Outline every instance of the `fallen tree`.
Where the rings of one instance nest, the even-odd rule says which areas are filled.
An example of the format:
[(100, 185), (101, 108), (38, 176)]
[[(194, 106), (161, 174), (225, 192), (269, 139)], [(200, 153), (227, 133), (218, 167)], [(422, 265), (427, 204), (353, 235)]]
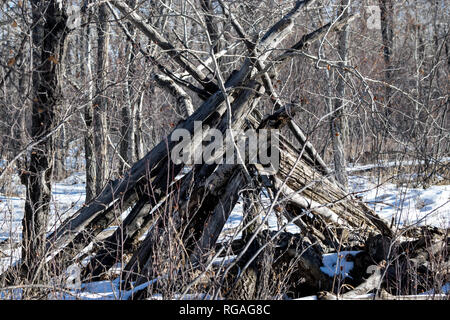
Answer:
[[(95, 198), (54, 230), (47, 238), (47, 257), (43, 263), (55, 262), (63, 268), (87, 258), (87, 264), (83, 265), (83, 281), (104, 279), (118, 262), (122, 264), (121, 277), (125, 288), (142, 288), (133, 294), (134, 299), (147, 298), (156, 292), (202, 293), (237, 299), (249, 299), (279, 297), (299, 297), (325, 291), (321, 296), (336, 298), (362, 295), (383, 288), (397, 294), (410, 290), (411, 278), (397, 287), (398, 274), (388, 265), (401, 263), (404, 272), (411, 263), (425, 274), (434, 270), (427, 263), (445, 250), (441, 247), (431, 252), (426, 251), (439, 245), (447, 235), (439, 234), (439, 240), (427, 241), (429, 235), (421, 234), (418, 240), (398, 243), (399, 231), (393, 229), (364, 203), (348, 194), (333, 178), (333, 174), (293, 119), (296, 109), (289, 105), (283, 105), (277, 97), (269, 73), (293, 57), (292, 52), (301, 51), (326, 34), (338, 30), (351, 21), (352, 17), (346, 16), (307, 33), (289, 49), (279, 49), (290, 32), (302, 9), (315, 1), (296, 1), (294, 8), (267, 30), (260, 39), (252, 40), (222, 3), (223, 10), (249, 51), (240, 68), (223, 81), (219, 71), (215, 79), (209, 77), (198, 67), (123, 1), (113, 1), (113, 5), (146, 36), (157, 44), (184, 71), (184, 80), (177, 78), (181, 73), (172, 73), (159, 66), (162, 75), (155, 74), (155, 79), (178, 99), (182, 100), (188, 117), (180, 122), (172, 132), (118, 179), (107, 184)], [(171, 134), (181, 128), (194, 135), (197, 122), (201, 123), (201, 139), (190, 141), (189, 148), (192, 152), (203, 145), (206, 136), (214, 130), (223, 134), (230, 128), (235, 132), (251, 129), (288, 129), (296, 139), (297, 147), (281, 134), (277, 137), (279, 147), (269, 150), (280, 154), (279, 170), (272, 172), (244, 157), (242, 163), (204, 163), (188, 166), (183, 163), (174, 163), (170, 155), (177, 144)], [(332, 277), (323, 272), (322, 254), (356, 249), (354, 274), (350, 280), (339, 275)], [(228, 219), (241, 197), (245, 203), (241, 240), (234, 234), (229, 241), (217, 242)], [(298, 226), (301, 233), (294, 235), (283, 231), (269, 232), (265, 226), (271, 213)], [(275, 111), (265, 117), (260, 114), (258, 105), (263, 95), (270, 96)], [(203, 102), (193, 111), (192, 101), (183, 89), (198, 93)], [(231, 263), (216, 264), (219, 256), (234, 257)], [(377, 265), (377, 272), (365, 280), (367, 267)], [(101, 234), (110, 226), (117, 226), (114, 232), (105, 238)], [(396, 261), (398, 255), (411, 250), (412, 245), (414, 254)], [(261, 194), (268, 194), (270, 205), (263, 203)], [(217, 153), (216, 158), (226, 157), (224, 148)], [(185, 84), (185, 77), (193, 79), (196, 83)], [(285, 52), (273, 59), (274, 50)], [(239, 136), (233, 136), (234, 144), (240, 143)], [(425, 289), (432, 285), (423, 278)], [(9, 281), (15, 281), (10, 273), (6, 272)], [(212, 54), (212, 63), (217, 58)]]

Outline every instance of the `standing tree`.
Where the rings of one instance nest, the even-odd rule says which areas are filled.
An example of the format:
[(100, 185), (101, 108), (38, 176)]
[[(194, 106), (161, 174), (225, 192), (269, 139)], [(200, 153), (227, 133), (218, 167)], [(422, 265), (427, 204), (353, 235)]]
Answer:
[[(120, 147), (120, 153), (121, 157), (126, 164), (134, 163), (137, 159), (135, 138), (136, 132), (136, 114), (135, 91), (133, 87), (133, 79), (136, 73), (135, 62), (135, 58), (138, 52), (137, 46), (132, 43), (129, 39), (125, 51), (126, 59), (125, 57), (126, 69), (126, 81), (124, 93), (125, 99), (121, 112), (122, 112), (122, 125), (121, 129), (122, 139)], [(129, 22), (127, 24), (127, 28), (133, 38), (137, 35), (135, 26)], [(131, 8), (134, 8), (136, 4), (136, 0), (131, 0), (127, 2)], [(122, 172), (124, 167), (122, 165)]]
[[(385, 82), (390, 83), (392, 77), (391, 62), (393, 47), (393, 4), (392, 0), (379, 0), (380, 11), (381, 19), (381, 30), (383, 46), (383, 52), (385, 67)], [(385, 93), (385, 105), (386, 111), (385, 113), (387, 117), (391, 112), (390, 108), (392, 103), (390, 102), (391, 96), (391, 88), (388, 86), (386, 86)]]
[(96, 85), (96, 98), (95, 96), (93, 115), (95, 128), (94, 133), (94, 140), (96, 152), (96, 192), (99, 193), (103, 187), (106, 180), (108, 167), (107, 154), (107, 121), (106, 117), (107, 103), (107, 97), (105, 96), (106, 84), (106, 75), (108, 67), (109, 26), (108, 17), (108, 9), (105, 3), (98, 6), (97, 36), (98, 34), (97, 46), (97, 62)]
[[(331, 128), (333, 151), (335, 171), (336, 180), (347, 190), (348, 180), (346, 170), (346, 165), (344, 145), (346, 137), (344, 135), (346, 131), (345, 127), (347, 123), (345, 119), (345, 105), (344, 100), (345, 96), (346, 74), (342, 69), (338, 74), (337, 85), (337, 98), (334, 100), (334, 109), (330, 110), (332, 112), (331, 121)], [(347, 52), (348, 48), (348, 31), (349, 25), (345, 25), (338, 34), (338, 52), (340, 61), (340, 66), (344, 67), (348, 56)], [(348, 17), (348, 11), (351, 4), (351, 0), (342, 0), (341, 3), (342, 8), (338, 14), (344, 18)], [(329, 108), (333, 108), (331, 104)]]
[(82, 52), (81, 54), (85, 59), (82, 72), (87, 81), (86, 88), (87, 102), (84, 109), (84, 119), (86, 131), (84, 138), (84, 143), (86, 166), (86, 202), (88, 202), (95, 196), (96, 172), (96, 160), (94, 142), (93, 117), (93, 105), (92, 101), (94, 96), (93, 87), (91, 84), (92, 80), (92, 63), (91, 30), (90, 23), (92, 12), (86, 7), (90, 1), (86, 0), (82, 8), (83, 27), (82, 32)]
[(52, 170), (53, 169), (54, 139), (52, 135), (55, 129), (55, 110), (60, 103), (61, 95), (60, 62), (64, 55), (64, 43), (66, 36), (66, 26), (67, 16), (63, 13), (60, 3), (54, 0), (35, 0), (31, 2), (33, 27), (32, 26), (33, 74), (33, 99), (31, 121), (31, 135), (34, 142), (28, 164), (28, 170), (22, 173), (22, 180), (25, 184), (27, 190), (25, 206), (25, 214), (23, 220), (23, 249), (22, 253), (23, 265), (30, 277), (28, 280), (32, 281), (42, 277), (48, 219), (50, 207)]

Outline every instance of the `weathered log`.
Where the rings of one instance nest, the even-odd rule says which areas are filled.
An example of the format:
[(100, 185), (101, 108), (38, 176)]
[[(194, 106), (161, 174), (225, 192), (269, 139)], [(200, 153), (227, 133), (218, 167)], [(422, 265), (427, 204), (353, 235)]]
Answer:
[(205, 254), (209, 255), (210, 251), (214, 246), (222, 230), (224, 224), (225, 224), (239, 197), (239, 191), (242, 190), (245, 185), (245, 179), (242, 172), (236, 170), (235, 172), (228, 182), (211, 214), (208, 214), (209, 218), (199, 220), (203, 223), (195, 229), (203, 231), (197, 238), (194, 255), (198, 258), (193, 258), (194, 261)]
[(322, 215), (329, 218), (335, 222), (344, 221), (349, 227), (360, 230), (362, 234), (372, 231), (378, 230), (388, 236), (392, 236), (393, 232), (384, 220), (376, 215), (368, 206), (353, 197), (327, 178), (306, 163), (301, 159), (297, 160), (299, 152), (282, 146), (280, 169), (276, 176), (279, 181), (286, 181), (286, 188), (293, 190), (301, 190), (301, 198), (297, 197), (297, 192), (288, 192), (288, 195), (295, 196), (299, 201), (291, 203), (298, 205), (304, 209), (309, 209), (312, 204), (316, 204), (316, 210), (320, 210)]
[[(172, 183), (183, 167), (170, 162), (169, 154), (175, 144), (169, 137), (161, 142), (127, 172), (124, 177), (110, 184), (91, 202), (58, 228), (50, 237), (49, 250), (57, 252), (65, 247), (71, 247), (75, 252), (96, 238), (101, 231), (113, 223), (120, 214), (134, 204), (133, 209), (116, 231), (107, 239), (90, 266), (96, 276), (111, 266), (122, 251), (134, 250), (134, 254), (125, 269), (140, 284), (152, 275), (153, 246), (164, 234), (149, 234), (136, 251), (137, 239), (148, 229), (154, 218), (149, 212), (164, 199), (170, 204), (178, 202), (178, 209), (161, 215), (155, 222), (156, 230), (162, 230), (169, 218), (182, 235), (182, 240), (188, 254), (193, 253), (191, 263), (212, 249), (245, 183), (244, 173), (236, 171), (231, 177), (224, 175), (212, 184), (204, 183), (215, 169), (218, 173), (227, 169), (223, 164), (218, 171), (214, 165), (197, 166), (198, 171), (189, 174), (180, 181), (180, 190), (176, 190)], [(210, 79), (188, 60), (153, 28), (145, 22), (137, 12), (131, 11), (124, 1), (117, 1), (113, 4), (151, 39), (164, 49), (183, 68), (212, 94), (190, 117), (180, 123), (177, 128), (187, 129), (192, 135), (195, 121), (202, 121), (205, 135), (212, 127), (224, 132), (232, 122), (233, 129), (241, 129), (248, 125), (246, 121), (263, 92), (273, 96), (274, 92), (265, 69), (265, 61), (292, 29), (295, 17), (299, 16), (299, 9), (313, 1), (296, 1), (295, 7), (269, 30), (252, 48), (254, 54), (245, 60), (241, 68), (230, 76), (225, 85), (227, 95), (232, 107), (228, 115), (224, 95)], [(289, 177), (287, 186), (274, 185), (298, 201), (290, 201), (302, 208), (327, 217), (337, 216), (355, 230), (366, 224), (369, 230), (377, 229), (371, 218), (367, 218), (371, 213), (354, 205), (352, 200), (332, 181), (323, 176), (329, 173), (317, 153), (300, 135), (300, 139), (307, 151), (303, 160), (294, 169), (293, 178)], [(276, 179), (279, 183), (288, 176), (296, 154), (287, 154)], [(315, 32), (294, 49), (301, 49), (327, 30), (321, 27), (320, 32)], [(265, 119), (269, 123), (275, 119), (273, 126), (280, 127), (289, 121), (289, 117), (283, 118)], [(195, 192), (191, 199), (186, 200), (190, 190), (193, 177)], [(260, 76), (262, 72), (263, 86), (251, 79)], [(302, 194), (294, 194), (293, 190), (303, 190)], [(322, 181), (316, 185), (310, 183), (317, 179)], [(173, 201), (172, 197), (181, 197), (181, 201)], [(311, 167), (311, 163), (320, 165), (315, 169)]]
[(171, 78), (167, 76), (154, 73), (153, 77), (159, 85), (165, 89), (174, 96), (177, 100), (177, 111), (180, 115), (180, 116), (184, 118), (189, 116), (194, 113), (194, 108), (192, 102), (192, 100), (188, 94), (177, 84)]
[[(238, 198), (238, 193), (244, 186), (244, 177), (238, 170), (236, 174), (237, 165), (232, 165), (222, 164), (211, 175), (214, 165), (206, 165), (200, 166), (194, 170), (196, 183), (192, 187), (193, 194), (191, 194), (188, 201), (184, 201), (186, 198), (186, 190), (190, 188), (186, 183), (181, 186), (181, 196), (177, 204), (184, 217), (189, 212), (190, 220), (187, 225), (183, 227), (180, 221), (176, 229), (185, 230), (189, 230), (188, 235), (184, 242), (188, 252), (194, 252), (190, 259), (194, 263), (198, 263), (201, 255), (212, 249), (226, 221)], [(125, 269), (128, 273), (135, 274), (141, 272), (145, 273), (136, 283), (141, 283), (150, 277), (151, 257), (150, 253), (139, 250), (136, 255), (137, 257), (132, 259)], [(259, 129), (277, 127), (282, 127), (287, 121), (278, 121), (285, 118), (288, 112), (295, 112), (284, 107), (279, 109), (272, 115), (264, 118), (259, 126)], [(239, 115), (238, 111), (241, 110), (247, 115), (251, 112), (257, 99), (255, 99), (250, 108), (233, 109), (234, 113)], [(247, 124), (242, 121), (235, 121), (234, 130), (237, 125), (243, 126)], [(146, 240), (145, 250), (151, 250), (149, 242)], [(226, 126), (218, 126), (224, 130)], [(239, 119), (246, 118), (240, 115)], [(186, 181), (191, 181), (191, 178), (187, 178)], [(237, 98), (236, 103), (241, 99)]]
[[(86, 207), (80, 210), (70, 219), (61, 225), (49, 238), (53, 240), (52, 244), (57, 250), (71, 242), (81, 230), (89, 232), (88, 226), (95, 218), (111, 209), (114, 203), (118, 202), (123, 194), (129, 197), (135, 194), (134, 188), (138, 182), (142, 180), (145, 184), (146, 179), (151, 181), (152, 176), (155, 172), (161, 174), (169, 171), (164, 169), (168, 161), (164, 161), (175, 143), (169, 139), (168, 141), (162, 141), (143, 158), (133, 165), (129, 172), (126, 173), (124, 178), (117, 180), (112, 183)], [(186, 129), (192, 134), (194, 129), (194, 121), (201, 121), (203, 125), (205, 134), (208, 128), (215, 126), (217, 122), (225, 112), (227, 108), (220, 102), (223, 102), (223, 95), (219, 91), (209, 99), (190, 117), (176, 127)], [(249, 98), (248, 94), (251, 90), (244, 90), (245, 94), (240, 96), (239, 104), (245, 103)], [(177, 175), (181, 169), (179, 166), (177, 170), (172, 170), (173, 176)], [(239, 77), (233, 77), (233, 81), (239, 82)], [(123, 211), (127, 209), (126, 205), (121, 207)], [(160, 191), (165, 190), (160, 187)], [(112, 219), (107, 219), (111, 223)], [(159, 181), (165, 181), (164, 178)], [(132, 203), (125, 202), (129, 205)]]
[[(117, 230), (115, 235), (112, 236), (110, 240), (114, 242), (114, 239), (125, 239), (126, 243), (135, 242), (139, 235), (147, 229), (148, 223), (152, 218), (148, 215), (148, 209), (156, 205), (155, 197), (154, 194), (148, 198), (151, 203), (150, 206), (144, 206), (139, 210), (132, 211), (131, 215), (127, 216), (121, 228)], [(247, 105), (250, 96), (256, 93), (254, 90), (257, 85), (257, 82), (251, 82), (248, 88), (242, 89), (240, 93), (234, 102), (232, 110), (233, 125), (232, 129), (238, 131), (244, 128), (246, 124), (244, 120), (251, 110)], [(167, 183), (166, 173), (169, 167), (163, 165), (159, 170), (158, 177), (153, 181), (156, 181), (160, 192), (158, 200), (161, 198), (161, 193), (167, 189), (163, 186)], [(105, 257), (93, 262), (96, 266), (90, 267), (97, 270), (94, 276), (98, 276), (100, 270), (106, 267), (110, 267), (112, 259)], [(105, 256), (105, 252), (110, 252), (106, 255), (113, 255), (120, 248), (117, 244), (112, 247), (110, 246), (100, 253)], [(217, 127), (223, 133), (227, 128), (227, 118), (225, 116)], [(208, 168), (204, 174), (210, 171), (215, 166), (205, 165), (204, 168)], [(196, 179), (206, 179), (207, 175), (199, 176), (197, 175)], [(169, 171), (179, 172), (181, 166), (179, 165), (177, 170), (172, 169)], [(186, 198), (188, 194), (181, 194), (181, 198)], [(197, 185), (195, 189), (202, 190), (201, 186)], [(130, 234), (130, 230), (134, 230), (134, 234)], [(139, 228), (141, 230), (140, 234), (137, 233)], [(184, 193), (188, 189), (184, 187)], [(137, 253), (138, 257), (143, 254)], [(201, 144), (201, 141), (196, 142)]]
[[(48, 247), (52, 247), (57, 250), (62, 248), (72, 241), (79, 232), (86, 229), (88, 224), (115, 204), (123, 200), (123, 195), (132, 195), (137, 183), (148, 176), (150, 180), (154, 174), (154, 170), (167, 156), (174, 144), (169, 138), (169, 141), (162, 141), (154, 148), (142, 159), (135, 163), (130, 170), (126, 173), (124, 177), (107, 186), (98, 196), (85, 207), (81, 209), (70, 219), (64, 223), (54, 232), (49, 237), (50, 241)], [(177, 128), (183, 128), (188, 130), (192, 135), (194, 128), (194, 121), (202, 121), (205, 123), (207, 119), (215, 118), (214, 113), (218, 112), (217, 116), (225, 112), (225, 107), (219, 104), (223, 101), (223, 95), (219, 92), (206, 101), (193, 115), (178, 125)], [(125, 211), (128, 207), (122, 207)]]
[[(142, 159), (135, 164), (125, 175), (125, 177), (112, 183), (113, 187), (104, 189), (89, 205), (76, 213), (74, 217), (62, 225), (51, 235), (53, 250), (58, 250), (70, 243), (81, 230), (89, 231), (88, 224), (119, 200), (123, 194), (130, 194), (138, 181), (149, 175), (148, 180), (152, 179), (152, 173), (167, 156), (173, 144), (170, 140), (167, 144), (165, 140), (159, 144)], [(260, 56), (259, 60), (263, 62), (289, 32), (292, 28), (294, 18), (299, 15), (299, 9), (314, 1), (297, 1), (295, 7), (277, 23), (266, 32), (266, 33), (254, 48), (265, 53)], [(225, 111), (225, 107), (222, 103), (224, 99), (222, 92), (217, 91), (190, 117), (176, 127), (188, 129), (192, 134), (194, 121), (204, 121), (211, 118), (216, 111), (220, 115)], [(156, 39), (158, 44), (165, 46), (166, 41), (159, 36), (150, 26), (146, 25), (136, 12), (130, 12), (128, 6), (123, 2), (113, 2), (122, 12), (129, 13), (128, 18), (152, 39)], [(252, 72), (252, 62), (248, 57), (239, 71), (234, 73), (226, 83), (226, 88), (230, 89), (240, 84)], [(200, 73), (196, 72), (194, 67), (186, 65), (186, 61), (176, 60), (191, 71), (191, 75), (198, 80), (204, 79)], [(176, 54), (177, 49), (170, 47), (170, 54)], [(126, 210), (127, 206), (121, 209)]]
[(354, 299), (367, 294), (368, 293), (375, 290), (375, 291), (380, 288), (383, 276), (382, 275), (382, 270), (379, 266), (373, 270), (373, 274), (368, 277), (368, 278), (355, 288), (352, 290), (343, 294), (339, 295), (334, 294), (329, 292), (320, 292), (317, 296), (319, 300), (339, 300)]
[[(330, 290), (332, 286), (332, 279), (321, 271), (323, 252), (317, 243), (312, 243), (309, 239), (298, 234), (293, 234), (286, 232), (277, 233), (265, 230), (259, 234), (244, 253), (241, 258), (225, 277), (223, 288), (224, 293), (227, 298), (245, 299), (251, 295), (253, 299), (258, 298), (269, 298), (288, 293), (292, 298), (310, 294), (314, 294), (322, 290)], [(248, 264), (248, 268), (243, 267)]]

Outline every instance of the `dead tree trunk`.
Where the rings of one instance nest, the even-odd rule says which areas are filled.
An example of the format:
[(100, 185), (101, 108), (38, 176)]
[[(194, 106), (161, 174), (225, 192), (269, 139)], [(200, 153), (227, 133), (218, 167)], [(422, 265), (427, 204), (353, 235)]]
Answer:
[[(167, 167), (162, 170), (166, 163), (167, 156), (172, 148), (176, 143), (168, 138), (168, 142), (162, 141), (143, 158), (134, 164), (130, 171), (121, 179), (114, 182), (108, 186), (87, 206), (76, 213), (74, 217), (61, 225), (50, 237), (55, 239), (56, 249), (66, 245), (72, 241), (82, 229), (88, 233), (93, 230), (88, 225), (103, 213), (110, 212), (114, 206), (120, 203), (121, 210), (125, 210), (136, 200), (128, 201), (135, 196), (137, 183), (146, 179), (153, 179), (158, 173), (164, 176), (167, 172)], [(178, 125), (175, 129), (187, 129), (192, 135), (195, 121), (202, 121), (204, 129), (215, 127), (227, 110), (223, 103), (225, 98), (221, 91), (216, 91), (195, 111), (193, 115)], [(128, 16), (139, 29), (151, 39), (155, 39), (157, 44), (164, 48), (168, 49), (171, 55), (176, 55), (175, 62), (184, 67), (188, 73), (203, 84), (201, 72), (189, 62), (176, 54), (177, 50), (167, 43), (167, 41), (150, 26), (146, 24), (136, 12), (131, 13), (129, 8), (123, 1), (115, 1), (114, 5)], [(309, 2), (299, 1), (295, 7), (279, 22), (267, 31), (266, 35), (262, 39), (260, 45), (269, 51), (259, 59), (267, 57), (271, 48), (275, 48), (290, 31), (293, 24), (293, 18), (299, 14), (298, 10)], [(231, 76), (226, 83), (226, 86), (231, 92), (229, 97), (239, 101), (238, 105), (242, 105), (250, 98), (249, 90), (243, 90), (239, 87), (253, 72), (251, 59), (247, 58), (244, 62), (242, 68)], [(292, 48), (297, 49), (302, 45), (306, 45), (328, 29), (329, 25), (322, 27), (320, 32), (313, 32), (310, 37), (306, 36)], [(210, 80), (205, 86), (205, 90), (213, 87)], [(174, 176), (179, 173), (180, 167), (175, 171), (171, 171)], [(114, 215), (110, 218), (105, 217), (110, 224)], [(247, 84), (248, 89), (252, 87)], [(245, 120), (240, 117), (240, 121)]]

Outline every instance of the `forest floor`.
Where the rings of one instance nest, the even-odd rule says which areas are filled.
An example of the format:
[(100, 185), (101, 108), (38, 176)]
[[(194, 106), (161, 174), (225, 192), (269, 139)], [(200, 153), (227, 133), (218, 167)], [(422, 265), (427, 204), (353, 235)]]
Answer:
[[(382, 217), (395, 226), (425, 225), (446, 228), (450, 228), (450, 184), (440, 183), (425, 188), (421, 187), (409, 187), (416, 184), (411, 183), (415, 178), (414, 174), (403, 175), (401, 180), (405, 183), (399, 183), (400, 179), (394, 179), (376, 177), (372, 172), (366, 172), (356, 175), (351, 175), (372, 165), (363, 166), (349, 166), (349, 191), (367, 203)], [(25, 190), (16, 177), (12, 177), (10, 182), (6, 185), (0, 186), (0, 272), (18, 260), (20, 252), (17, 247), (20, 243), (25, 196)], [(85, 197), (85, 175), (81, 173), (74, 173), (65, 179), (54, 183), (52, 191), (53, 195), (51, 210), (50, 232), (62, 221), (75, 212), (83, 205)], [(73, 294), (64, 294), (61, 298), (70, 299), (74, 298), (83, 299), (125, 299), (133, 292), (121, 290), (119, 278), (109, 281), (103, 281), (88, 283), (83, 283), (80, 290), (73, 291)], [(223, 241), (230, 237), (239, 237), (239, 227), (242, 222), (242, 201), (238, 201), (218, 241)], [(331, 276), (335, 274), (336, 264), (340, 263), (339, 258), (342, 254), (332, 253), (323, 256), (323, 265), (321, 270)], [(273, 213), (268, 220), (268, 228), (279, 231), (280, 224), (284, 224)], [(352, 267), (352, 262), (346, 262), (341, 268), (341, 276), (347, 276)], [(298, 232), (297, 226), (289, 224), (285, 230), (292, 233)], [(450, 283), (446, 283), (445, 290), (450, 293)], [(351, 255), (356, 252), (346, 252)], [(155, 299), (161, 298), (155, 295)]]

